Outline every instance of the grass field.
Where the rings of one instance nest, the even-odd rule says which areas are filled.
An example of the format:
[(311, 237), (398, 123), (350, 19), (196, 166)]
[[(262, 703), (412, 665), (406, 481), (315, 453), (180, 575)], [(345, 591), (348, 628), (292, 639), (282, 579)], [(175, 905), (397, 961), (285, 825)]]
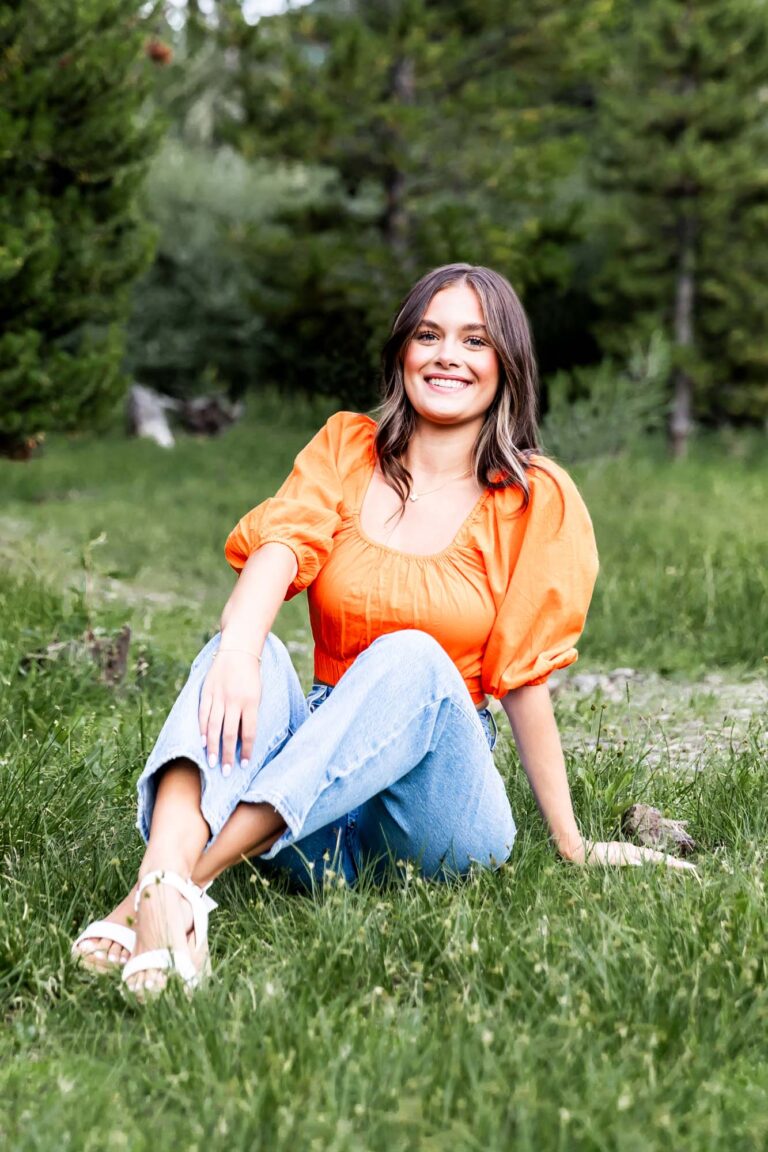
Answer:
[[(613, 836), (621, 807), (639, 798), (687, 818), (698, 845), (699, 878), (655, 870), (578, 870), (556, 860), (507, 742), (500, 754), (520, 832), (511, 861), (498, 873), (443, 888), (404, 874), (386, 886), (332, 887), (312, 898), (289, 895), (244, 865), (216, 885), (219, 908), (211, 925), (215, 981), (191, 1002), (173, 994), (141, 1010), (123, 1000), (117, 982), (88, 980), (69, 961), (70, 940), (87, 919), (107, 911), (130, 883), (141, 852), (133, 824), (133, 782), (195, 650), (213, 629), (232, 580), (220, 552), (227, 531), (243, 511), (273, 490), (321, 415), (266, 405), (218, 442), (184, 441), (172, 455), (129, 440), (52, 442), (43, 458), (24, 465), (1, 463), (0, 558), (0, 884), (0, 1146), (15, 1150), (271, 1149), (275, 1152), (399, 1152), (403, 1150), (754, 1150), (768, 1146), (768, 912), (766, 908), (768, 571), (768, 466), (758, 449), (727, 455), (721, 445), (702, 446), (675, 468), (659, 456), (597, 463), (577, 475), (594, 517), (602, 559), (601, 577), (578, 667), (558, 685), (556, 698), (579, 820), (589, 833)], [(126, 623), (134, 630), (129, 676), (118, 690), (102, 684), (81, 640), (87, 626), (108, 634)], [(306, 682), (311, 673), (304, 607), (292, 601), (278, 625)]]

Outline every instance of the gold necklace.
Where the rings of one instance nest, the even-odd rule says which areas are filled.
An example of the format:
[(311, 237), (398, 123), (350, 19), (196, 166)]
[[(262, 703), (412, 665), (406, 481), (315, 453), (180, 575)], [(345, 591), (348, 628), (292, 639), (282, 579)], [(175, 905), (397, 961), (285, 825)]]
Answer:
[(471, 469), (460, 475), (451, 478), (435, 488), (418, 493), (411, 491), (407, 497), (411, 502), (415, 502), (425, 496), (439, 491), (453, 482), (469, 477), (472, 473)]

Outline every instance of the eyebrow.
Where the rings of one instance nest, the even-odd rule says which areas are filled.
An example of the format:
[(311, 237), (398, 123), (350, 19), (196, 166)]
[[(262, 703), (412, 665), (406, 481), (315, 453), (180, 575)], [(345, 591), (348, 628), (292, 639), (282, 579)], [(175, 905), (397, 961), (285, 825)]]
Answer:
[[(487, 328), (485, 324), (475, 323), (469, 323), (462, 326), (461, 331), (480, 331), (487, 332)], [(436, 322), (426, 317), (421, 321), (419, 326), (428, 326), (442, 330), (441, 326)]]

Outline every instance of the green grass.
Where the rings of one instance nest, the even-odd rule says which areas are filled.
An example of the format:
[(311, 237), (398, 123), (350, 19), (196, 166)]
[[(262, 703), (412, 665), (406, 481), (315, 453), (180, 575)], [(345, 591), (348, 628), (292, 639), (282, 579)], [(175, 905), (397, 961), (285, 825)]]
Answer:
[[(0, 562), (21, 576), (35, 575), (83, 593), (104, 628), (130, 622), (140, 637), (183, 658), (215, 624), (233, 579), (221, 553), (228, 531), (251, 506), (271, 493), (290, 468), (294, 456), (322, 420), (321, 408), (281, 409), (273, 399), (215, 443), (186, 438), (169, 454), (148, 443), (120, 439), (53, 442), (42, 457), (24, 465), (0, 460)], [(605, 460), (575, 472), (594, 519), (602, 567), (581, 652), (590, 664), (626, 665), (697, 674), (712, 666), (758, 668), (768, 657), (768, 463), (761, 443), (743, 455), (707, 444), (695, 448), (690, 460), (672, 465), (659, 454), (632, 460)], [(301, 636), (307, 618), (301, 601), (287, 606), (280, 625), (285, 636)]]
[(663, 672), (701, 672), (714, 666), (763, 667), (768, 657), (768, 460), (764, 443), (745, 458), (724, 455), (716, 442), (700, 447), (689, 460), (673, 464), (664, 459), (610, 460), (596, 464), (580, 476), (582, 490), (593, 516), (601, 559), (601, 572), (582, 650), (593, 661), (654, 668)]
[[(216, 885), (220, 907), (211, 922), (215, 981), (190, 1003), (174, 995), (140, 1010), (123, 1000), (115, 982), (88, 980), (69, 961), (69, 941), (86, 920), (109, 909), (130, 883), (141, 853), (133, 822), (134, 780), (197, 645), (212, 629), (231, 582), (220, 552), (227, 530), (246, 508), (273, 489), (316, 419), (310, 411), (290, 423), (273, 410), (252, 418), (216, 443), (183, 442), (173, 456), (131, 441), (54, 443), (40, 461), (1, 467), (4, 574), (0, 575), (0, 973), (0, 1146), (15, 1150), (269, 1149), (278, 1152), (413, 1150), (752, 1150), (768, 1144), (767, 725), (759, 713), (736, 739), (718, 711), (717, 689), (701, 688), (685, 699), (689, 717), (717, 717), (719, 739), (703, 742), (696, 762), (649, 762), (648, 735), (634, 703), (558, 695), (578, 818), (589, 833), (612, 836), (618, 810), (640, 798), (687, 818), (699, 846), (699, 879), (667, 872), (578, 870), (556, 861), (508, 745), (500, 755), (520, 831), (511, 862), (498, 873), (443, 887), (402, 875), (387, 886), (331, 887), (314, 898), (293, 896), (242, 866)], [(654, 689), (653, 705), (704, 668), (720, 667), (737, 690), (765, 676), (765, 577), (768, 537), (760, 502), (768, 467), (757, 460), (722, 459), (703, 448), (679, 468), (648, 460), (608, 462), (578, 476), (595, 518), (604, 567), (583, 652), (587, 667), (630, 665), (676, 673)], [(77, 642), (87, 624), (108, 630), (129, 620), (138, 636), (126, 685), (109, 690), (76, 642), (50, 659), (40, 657), (51, 640)], [(279, 625), (284, 638), (305, 641), (304, 609), (294, 603)], [(301, 675), (310, 676), (307, 655), (299, 651)]]

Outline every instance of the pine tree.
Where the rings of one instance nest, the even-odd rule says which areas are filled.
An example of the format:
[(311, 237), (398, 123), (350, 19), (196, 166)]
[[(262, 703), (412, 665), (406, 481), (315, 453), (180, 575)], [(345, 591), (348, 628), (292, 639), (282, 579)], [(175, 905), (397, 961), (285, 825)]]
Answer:
[(607, 256), (598, 285), (605, 310), (600, 336), (607, 351), (625, 351), (631, 335), (661, 329), (672, 339), (674, 355), (670, 433), (675, 452), (683, 453), (694, 417), (764, 419), (768, 413), (768, 177), (765, 160), (768, 131), (768, 7), (760, 0), (634, 0), (615, 46), (614, 64), (601, 98), (597, 183), (607, 196), (600, 224), (607, 225)]
[[(247, 155), (262, 155), (326, 168), (332, 177), (321, 203), (290, 221), (269, 264), (277, 279), (271, 299), (263, 301), (279, 358), (266, 361), (270, 374), (339, 392), (351, 403), (370, 401), (378, 348), (394, 303), (416, 276), (437, 264), (458, 260), (489, 264), (505, 272), (522, 292), (541, 284), (562, 285), (571, 274), (567, 246), (575, 234), (578, 209), (565, 179), (583, 150), (582, 120), (588, 113), (574, 65), (574, 46), (583, 16), (552, 0), (457, 0), (390, 0), (374, 5), (358, 0), (317, 0), (308, 7), (246, 27), (233, 3), (221, 12), (224, 34), (238, 55), (233, 75), (238, 115), (219, 130)], [(292, 371), (279, 355), (291, 346), (277, 331), (283, 323), (288, 331), (304, 333), (306, 342)], [(307, 352), (319, 351), (311, 366)]]
[(126, 315), (130, 285), (148, 261), (152, 240), (136, 209), (136, 195), (158, 133), (145, 108), (150, 63), (145, 50), (147, 27), (139, 0), (12, 0), (0, 9), (0, 314), (0, 452), (18, 454), (48, 430), (71, 430), (94, 424), (111, 408), (121, 391), (122, 321)]

